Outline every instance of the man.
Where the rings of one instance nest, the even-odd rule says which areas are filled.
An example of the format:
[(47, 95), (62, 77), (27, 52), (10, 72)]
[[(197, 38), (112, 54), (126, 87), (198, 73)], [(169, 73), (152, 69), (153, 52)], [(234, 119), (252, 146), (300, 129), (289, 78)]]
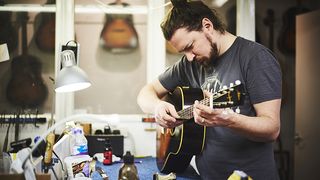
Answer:
[(219, 19), (215, 11), (210, 9), (202, 1), (195, 1), (187, 2), (179, 0), (172, 1), (173, 7), (161, 25), (164, 36), (178, 51), (184, 53), (183, 57), (151, 83), (142, 88), (137, 99), (138, 103), (145, 113), (154, 113), (157, 122), (160, 126), (171, 128), (181, 125), (181, 121), (177, 120), (179, 117), (173, 105), (160, 99), (178, 86), (187, 86), (195, 88), (201, 88), (209, 92), (216, 92), (224, 86), (239, 80), (244, 86), (245, 91), (244, 104), (240, 106), (240, 114), (233, 111), (236, 109), (213, 109), (195, 101), (193, 113), (195, 123), (207, 127), (205, 147), (202, 153), (196, 157), (196, 165), (202, 179), (214, 180), (227, 179), (235, 169), (243, 171), (256, 180), (269, 180), (278, 179), (273, 153), (272, 142), (278, 137), (280, 129), (281, 83), (281, 71), (278, 63), (271, 51), (259, 44), (233, 35), (226, 31), (223, 24)]

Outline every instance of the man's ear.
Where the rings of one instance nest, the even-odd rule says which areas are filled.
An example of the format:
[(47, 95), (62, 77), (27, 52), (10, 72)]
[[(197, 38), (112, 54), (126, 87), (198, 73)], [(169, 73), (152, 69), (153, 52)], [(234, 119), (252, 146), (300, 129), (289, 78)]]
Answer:
[(203, 18), (202, 21), (202, 26), (203, 30), (209, 30), (209, 31), (213, 30), (213, 25), (211, 21), (207, 18)]

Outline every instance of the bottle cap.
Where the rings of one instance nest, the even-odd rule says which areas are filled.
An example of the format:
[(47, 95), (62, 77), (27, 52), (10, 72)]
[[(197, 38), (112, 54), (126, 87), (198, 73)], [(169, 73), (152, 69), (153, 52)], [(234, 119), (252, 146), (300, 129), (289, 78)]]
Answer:
[(38, 140), (41, 139), (41, 135), (40, 137), (39, 135), (34, 138), (34, 143), (37, 143)]
[(109, 125), (106, 125), (104, 128), (104, 134), (112, 134), (111, 129)]
[(73, 134), (82, 134), (83, 133), (81, 128), (73, 128), (73, 132), (72, 130)]
[(126, 151), (126, 153), (123, 158), (124, 163), (127, 164), (133, 164), (134, 162), (134, 157), (135, 156), (131, 155), (130, 151)]

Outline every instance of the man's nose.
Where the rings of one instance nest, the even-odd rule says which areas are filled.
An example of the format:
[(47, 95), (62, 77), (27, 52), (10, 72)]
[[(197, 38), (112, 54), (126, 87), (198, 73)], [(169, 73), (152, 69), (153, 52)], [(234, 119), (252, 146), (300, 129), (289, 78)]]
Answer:
[(186, 52), (185, 54), (187, 58), (187, 60), (191, 62), (192, 61), (194, 60), (195, 55), (191, 52)]

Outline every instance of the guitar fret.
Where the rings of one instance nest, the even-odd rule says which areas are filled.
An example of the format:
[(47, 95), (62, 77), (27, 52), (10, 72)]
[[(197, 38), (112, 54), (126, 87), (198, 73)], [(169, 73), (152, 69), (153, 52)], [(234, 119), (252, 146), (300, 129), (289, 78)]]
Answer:
[[(185, 109), (179, 111), (178, 114), (179, 115), (181, 119), (189, 119), (193, 118), (193, 105)], [(199, 101), (200, 104), (207, 105), (207, 107), (210, 103), (210, 99), (209, 98), (204, 98), (203, 100)]]
[[(207, 97), (199, 101), (199, 103), (208, 106), (212, 105), (213, 108), (223, 108), (232, 107), (240, 104), (244, 93), (241, 92), (241, 83), (236, 81), (236, 86), (230, 85), (229, 89), (226, 87), (215, 93), (214, 93), (212, 97), (210, 98)], [(193, 105), (179, 111), (178, 114), (179, 115), (181, 119), (187, 120), (193, 118)], [(219, 100), (221, 101), (216, 101)], [(214, 102), (209, 102), (212, 101)]]

